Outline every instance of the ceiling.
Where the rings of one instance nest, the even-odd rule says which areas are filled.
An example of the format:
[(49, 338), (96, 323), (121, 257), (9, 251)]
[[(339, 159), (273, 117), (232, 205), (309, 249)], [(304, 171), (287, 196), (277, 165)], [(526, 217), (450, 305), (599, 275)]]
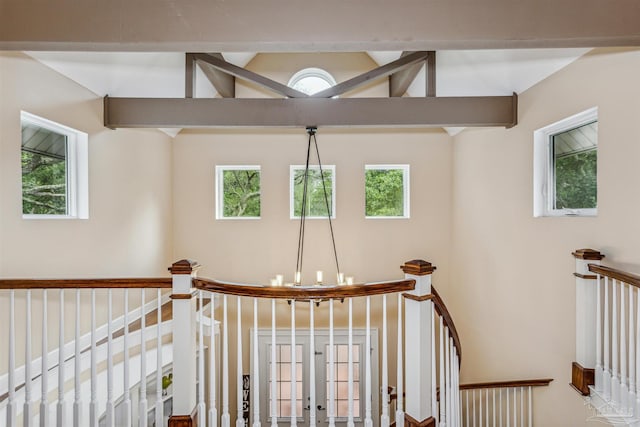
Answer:
[[(184, 98), (185, 59), (184, 53), (172, 52), (31, 52), (27, 54), (100, 96), (126, 97), (175, 98)], [(456, 50), (437, 52), (436, 92), (438, 96), (503, 96), (522, 92), (569, 64), (590, 50), (587, 48), (564, 48), (560, 49)], [(215, 97), (217, 92), (198, 68), (195, 91), (195, 97)], [(410, 96), (416, 97), (425, 96), (425, 71), (424, 66), (406, 93)], [(400, 51), (368, 51), (369, 56), (380, 66), (400, 57)], [(232, 53), (222, 53), (227, 61), (242, 67), (249, 63), (256, 54), (251, 52)], [(456, 133), (460, 129), (448, 128), (449, 133)], [(299, 70), (290, 70), (292, 74)], [(175, 136), (174, 130), (170, 133)]]

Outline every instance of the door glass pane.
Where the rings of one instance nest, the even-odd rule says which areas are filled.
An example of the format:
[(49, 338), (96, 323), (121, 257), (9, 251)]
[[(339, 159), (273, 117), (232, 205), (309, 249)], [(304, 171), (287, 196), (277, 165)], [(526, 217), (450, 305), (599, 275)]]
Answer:
[[(348, 344), (338, 344), (334, 346), (334, 390), (336, 402), (336, 417), (348, 417), (348, 400), (349, 396), (348, 379), (349, 372), (348, 367)], [(359, 408), (359, 391), (360, 385), (358, 372), (359, 364), (354, 362), (358, 360), (357, 358), (359, 346), (354, 344), (353, 349), (353, 381), (354, 417), (360, 417)], [(330, 395), (329, 394), (330, 389), (329, 380), (329, 356), (327, 356), (327, 363), (326, 367), (327, 373), (327, 408), (329, 408)], [(326, 355), (330, 354), (328, 344), (325, 349)]]
[[(277, 344), (276, 355), (276, 405), (277, 417), (290, 417), (292, 408), (291, 403), (291, 388), (292, 384), (291, 357), (291, 346), (286, 344)], [(301, 418), (302, 414), (303, 387), (302, 368), (302, 345), (296, 345), (296, 370), (297, 374), (296, 379), (296, 416)], [(272, 415), (272, 403), (273, 397), (271, 391), (271, 379), (269, 379), (269, 414)], [(269, 363), (271, 363), (271, 350), (269, 345)]]

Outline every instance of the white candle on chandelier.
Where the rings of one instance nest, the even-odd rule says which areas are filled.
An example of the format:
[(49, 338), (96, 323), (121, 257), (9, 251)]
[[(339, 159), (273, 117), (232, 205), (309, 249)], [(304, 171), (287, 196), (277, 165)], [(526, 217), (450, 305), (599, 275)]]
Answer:
[(340, 285), (344, 284), (344, 273), (337, 273), (337, 284)]
[(277, 279), (272, 279), (271, 278), (270, 283), (272, 287), (278, 286), (278, 284)]
[(323, 280), (323, 272), (321, 271), (317, 271), (316, 274), (316, 282), (319, 284), (321, 284)]
[(354, 283), (354, 278), (351, 276), (350, 276), (346, 278), (346, 284), (349, 285), (353, 285)]
[(295, 278), (294, 281), (295, 284), (300, 284), (301, 282), (301, 273), (300, 271), (296, 271), (294, 277)]
[(280, 274), (276, 275), (276, 283), (278, 286), (282, 286), (284, 282), (284, 276)]

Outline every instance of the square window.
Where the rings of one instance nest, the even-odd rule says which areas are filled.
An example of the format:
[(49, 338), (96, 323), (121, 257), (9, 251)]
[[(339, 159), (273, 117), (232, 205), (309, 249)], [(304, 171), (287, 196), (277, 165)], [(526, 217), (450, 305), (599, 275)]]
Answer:
[(409, 218), (409, 165), (365, 165), (365, 218)]
[[(322, 174), (324, 181), (321, 177), (321, 172), (318, 166), (310, 166), (307, 184), (307, 198), (305, 201), (305, 216), (312, 219), (327, 218), (327, 203), (331, 214), (331, 218), (335, 218), (335, 165), (327, 165), (322, 167)], [(293, 219), (301, 217), (305, 177), (305, 166), (292, 165), (290, 168), (290, 217)]]
[(21, 115), (21, 157), (22, 179), (22, 204), (23, 218), (31, 219), (38, 218), (88, 218), (88, 137), (85, 133), (23, 111)]
[(598, 131), (597, 108), (593, 108), (538, 130), (534, 134), (534, 216), (595, 216), (597, 212), (597, 159)]
[(216, 166), (216, 219), (259, 219), (261, 214), (260, 171), (260, 166)]

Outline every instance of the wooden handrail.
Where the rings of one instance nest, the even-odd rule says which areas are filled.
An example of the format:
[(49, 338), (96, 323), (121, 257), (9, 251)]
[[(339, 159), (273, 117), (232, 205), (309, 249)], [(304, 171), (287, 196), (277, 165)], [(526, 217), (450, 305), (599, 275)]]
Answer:
[(554, 379), (528, 379), (526, 380), (520, 380), (502, 381), (488, 382), (476, 383), (462, 384), (459, 386), (461, 390), (480, 389), (495, 388), (504, 388), (527, 387), (531, 387), (548, 386)]
[(431, 290), (433, 296), (432, 300), (437, 313), (443, 318), (444, 325), (448, 327), (454, 342), (454, 344), (457, 350), (459, 359), (461, 365), (462, 356), (462, 352), (460, 339), (456, 328), (452, 318), (444, 302), (434, 287), (432, 285)]
[(406, 280), (348, 285), (312, 286), (271, 286), (230, 283), (204, 278), (193, 278), (194, 287), (198, 289), (230, 295), (260, 298), (270, 298), (294, 300), (314, 300), (337, 299), (377, 295), (409, 291), (415, 288), (415, 280)]
[(136, 288), (172, 288), (172, 277), (164, 278), (129, 278), (85, 279), (0, 279), (0, 289), (81, 289)]
[(609, 267), (593, 264), (589, 264), (588, 267), (589, 271), (604, 276), (617, 280), (624, 282), (635, 287), (640, 288), (640, 275), (633, 274)]

